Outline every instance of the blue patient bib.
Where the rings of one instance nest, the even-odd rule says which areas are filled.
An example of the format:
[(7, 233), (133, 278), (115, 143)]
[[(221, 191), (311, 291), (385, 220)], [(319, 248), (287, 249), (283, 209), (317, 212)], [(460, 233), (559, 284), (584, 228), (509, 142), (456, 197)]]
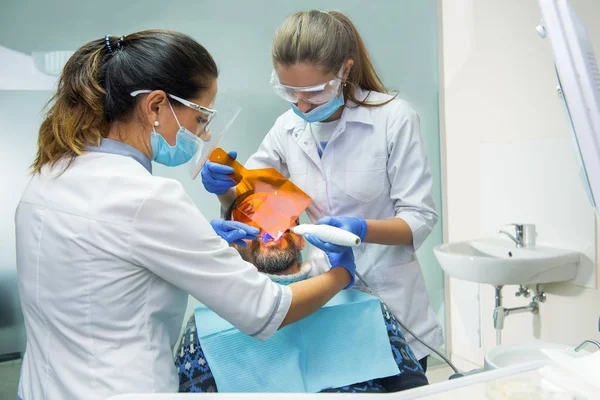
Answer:
[(354, 290), (347, 290), (340, 293), (319, 310), (308, 317), (277, 331), (267, 342), (261, 342), (239, 331), (208, 308), (200, 306), (195, 309), (196, 328), (200, 344), (220, 392), (317, 392), (329, 388), (336, 388), (352, 384), (399, 374), (399, 370), (392, 353), (379, 299), (365, 293)]

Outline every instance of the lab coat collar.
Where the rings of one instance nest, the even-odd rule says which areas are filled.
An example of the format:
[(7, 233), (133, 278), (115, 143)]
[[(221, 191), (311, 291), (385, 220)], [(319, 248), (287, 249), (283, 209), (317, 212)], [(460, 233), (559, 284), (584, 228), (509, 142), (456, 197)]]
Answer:
[(88, 150), (92, 152), (97, 152), (121, 155), (132, 158), (143, 166), (152, 175), (152, 167), (151, 160), (143, 153), (139, 150), (125, 143), (110, 139), (102, 138), (99, 146), (88, 145)]
[[(373, 125), (373, 121), (371, 117), (371, 110), (367, 107), (359, 106), (348, 100), (341, 117), (340, 122), (344, 127), (346, 122), (355, 122), (369, 125)], [(282, 124), (284, 129), (289, 131), (301, 128), (302, 129), (306, 129), (307, 122), (298, 116), (290, 109), (282, 116), (283, 120)], [(355, 97), (360, 100), (363, 101), (369, 96), (370, 92), (359, 88), (355, 90)]]
[[(370, 108), (358, 105), (351, 101), (348, 101), (346, 106), (342, 115), (342, 120), (348, 122), (355, 122), (369, 125), (373, 125), (373, 121), (371, 115), (371, 110)], [(363, 101), (367, 100), (371, 92), (359, 88), (355, 90), (355, 96), (358, 100)]]

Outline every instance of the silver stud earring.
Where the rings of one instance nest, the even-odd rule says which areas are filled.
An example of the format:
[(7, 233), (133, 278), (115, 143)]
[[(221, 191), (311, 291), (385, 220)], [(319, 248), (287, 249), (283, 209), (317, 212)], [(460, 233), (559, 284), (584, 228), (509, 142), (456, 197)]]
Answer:
[(154, 126), (157, 127), (159, 126), (159, 122), (157, 119), (154, 123)]

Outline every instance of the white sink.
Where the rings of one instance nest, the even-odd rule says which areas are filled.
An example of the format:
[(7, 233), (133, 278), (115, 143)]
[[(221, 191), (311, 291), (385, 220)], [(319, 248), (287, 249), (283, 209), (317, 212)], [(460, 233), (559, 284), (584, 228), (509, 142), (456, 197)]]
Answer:
[(439, 245), (434, 248), (434, 253), (442, 268), (450, 276), (462, 280), (495, 285), (520, 285), (566, 281), (575, 278), (580, 261), (580, 252), (544, 246), (537, 246), (533, 248), (517, 248), (513, 242), (503, 238), (487, 238)]
[(540, 361), (550, 361), (551, 359), (547, 353), (558, 353), (565, 356), (576, 358), (580, 358), (592, 354), (587, 351), (583, 350), (576, 352), (572, 346), (550, 343), (534, 343), (536, 344), (516, 345), (501, 345), (492, 349), (485, 354), (484, 361), (484, 370), (491, 370), (509, 367), (522, 364), (527, 364)]

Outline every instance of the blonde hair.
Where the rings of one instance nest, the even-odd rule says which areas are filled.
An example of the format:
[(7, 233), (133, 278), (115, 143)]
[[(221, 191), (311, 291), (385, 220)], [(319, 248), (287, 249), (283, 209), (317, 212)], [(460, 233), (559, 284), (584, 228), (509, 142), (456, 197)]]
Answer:
[(388, 93), (376, 72), (364, 43), (356, 28), (347, 15), (337, 11), (329, 11), (311, 10), (294, 13), (285, 20), (276, 32), (272, 47), (272, 60), (274, 65), (290, 66), (299, 63), (305, 63), (317, 65), (327, 73), (337, 73), (342, 64), (351, 59), (353, 63), (343, 89), (345, 99), (349, 100), (358, 105), (369, 107), (374, 107), (386, 104), (393, 99), (380, 103), (373, 103), (356, 99), (353, 87), (359, 87), (364, 90)]

